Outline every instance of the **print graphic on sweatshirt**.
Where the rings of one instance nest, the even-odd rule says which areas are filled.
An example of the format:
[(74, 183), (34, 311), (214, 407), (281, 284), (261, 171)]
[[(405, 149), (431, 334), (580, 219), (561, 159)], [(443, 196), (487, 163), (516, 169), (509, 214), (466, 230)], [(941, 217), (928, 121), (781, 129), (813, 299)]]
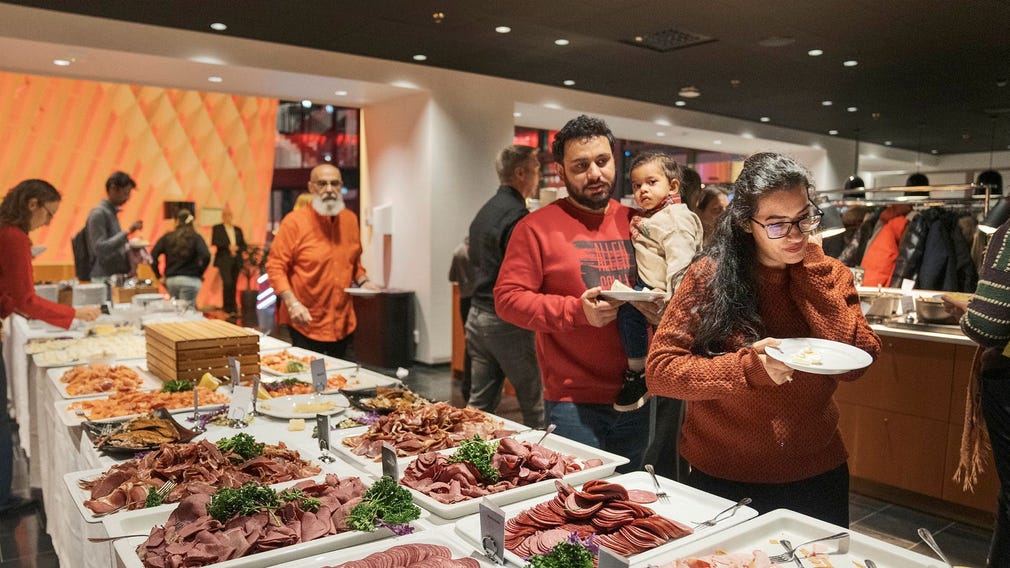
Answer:
[(605, 290), (609, 290), (616, 279), (627, 286), (634, 286), (637, 281), (637, 271), (633, 246), (630, 240), (581, 241), (577, 240), (573, 244), (579, 251), (579, 259), (582, 278), (587, 288), (598, 286)]

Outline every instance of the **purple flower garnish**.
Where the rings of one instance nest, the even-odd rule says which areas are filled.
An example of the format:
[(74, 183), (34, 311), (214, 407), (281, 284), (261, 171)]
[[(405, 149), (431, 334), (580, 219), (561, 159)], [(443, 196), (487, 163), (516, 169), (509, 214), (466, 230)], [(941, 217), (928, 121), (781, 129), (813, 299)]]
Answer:
[(387, 523), (380, 519), (376, 519), (376, 521), (379, 526), (387, 528), (393, 532), (397, 536), (402, 536), (413, 533), (414, 529), (408, 524), (396, 524), (396, 525)]

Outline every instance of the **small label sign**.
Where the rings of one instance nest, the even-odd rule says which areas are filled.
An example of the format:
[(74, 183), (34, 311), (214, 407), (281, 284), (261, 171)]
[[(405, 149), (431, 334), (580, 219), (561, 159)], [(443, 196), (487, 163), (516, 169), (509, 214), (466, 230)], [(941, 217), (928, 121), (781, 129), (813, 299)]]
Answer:
[(504, 535), (505, 515), (503, 510), (485, 497), (481, 501), (479, 505), (479, 515), (481, 531), (481, 541), (484, 553), (490, 559), (500, 565), (505, 565), (504, 550)]
[[(229, 409), (228, 417), (239, 421), (245, 417), (251, 405), (253, 393), (251, 386), (234, 386), (232, 390), (232, 400)], [(232, 412), (240, 412), (241, 416), (233, 416)]]
[(628, 568), (630, 564), (628, 559), (619, 555), (605, 547), (601, 546), (599, 549), (599, 557), (598, 568)]
[(383, 476), (387, 476), (391, 478), (395, 481), (399, 481), (398, 463), (396, 451), (394, 447), (388, 443), (382, 443), (381, 456)]
[(327, 381), (325, 365), (325, 361), (322, 359), (313, 359), (310, 363), (310, 369), (314, 390), (317, 394), (327, 390)]
[(240, 363), (237, 358), (233, 357), (228, 357), (228, 366), (230, 373), (231, 384), (234, 386), (240, 384), (241, 372), (241, 367)]
[(316, 417), (316, 423), (319, 446), (322, 451), (328, 452), (330, 448), (330, 430), (329, 415), (317, 414)]

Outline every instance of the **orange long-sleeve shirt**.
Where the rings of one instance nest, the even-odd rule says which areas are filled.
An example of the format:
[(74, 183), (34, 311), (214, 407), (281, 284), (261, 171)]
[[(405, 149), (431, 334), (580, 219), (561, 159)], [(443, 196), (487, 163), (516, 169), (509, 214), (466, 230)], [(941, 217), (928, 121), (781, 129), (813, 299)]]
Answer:
[(306, 326), (294, 325), (283, 302), (278, 301), (277, 314), (278, 323), (292, 325), (299, 333), (318, 341), (339, 341), (354, 331), (356, 323), (351, 296), (343, 290), (359, 280), (367, 273), (361, 263), (362, 250), (357, 216), (346, 208), (333, 218), (320, 215), (311, 207), (304, 207), (289, 214), (282, 221), (269, 252), (266, 268), (270, 283), (278, 296), (289, 289), (309, 311), (313, 320)]

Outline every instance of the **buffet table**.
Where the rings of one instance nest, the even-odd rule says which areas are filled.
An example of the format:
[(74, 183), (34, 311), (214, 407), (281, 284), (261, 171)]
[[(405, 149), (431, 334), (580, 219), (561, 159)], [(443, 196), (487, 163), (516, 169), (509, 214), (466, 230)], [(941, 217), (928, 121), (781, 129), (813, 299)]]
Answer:
[[(48, 371), (24, 355), (15, 344), (8, 365), (21, 358), (26, 378), (17, 385), (17, 397), (31, 398), (22, 408), (31, 408), (35, 418), (32, 429), (38, 432), (30, 466), (43, 493), (54, 550), (66, 566), (93, 568), (139, 565), (134, 549), (145, 537), (128, 538), (115, 542), (89, 542), (87, 538), (135, 534), (138, 521), (147, 530), (143, 518), (162, 518), (174, 505), (114, 513), (100, 520), (81, 504), (89, 496), (77, 485), (80, 480), (92, 479), (125, 458), (99, 452), (68, 409), (73, 402), (55, 379), (70, 367)], [(415, 493), (414, 500), (423, 510), (421, 519), (413, 523), (416, 534), (397, 538), (387, 532), (367, 537), (379, 542), (363, 543), (357, 538), (339, 542), (338, 549), (323, 551), (301, 542), (267, 562), (256, 555), (227, 562), (227, 566), (248, 567), (279, 565), (289, 568), (317, 568), (359, 558), (401, 543), (437, 543), (448, 547), (455, 556), (476, 556), (479, 566), (492, 566), (478, 551), (482, 549), (475, 502), (446, 506)], [(631, 566), (662, 565), (687, 554), (702, 555), (721, 549), (765, 549), (771, 555), (782, 551), (775, 539), (787, 537), (799, 542), (842, 529), (785, 510), (756, 517), (756, 510), (745, 507), (710, 527), (697, 525), (693, 533), (631, 556)], [(340, 443), (340, 438), (364, 431), (364, 427), (331, 433), (331, 453), (338, 459), (330, 464), (319, 460), (322, 451), (313, 436), (311, 422), (305, 430), (290, 431), (288, 421), (275, 411), (275, 416), (257, 416), (245, 429), (213, 424), (197, 439), (218, 440), (241, 432), (267, 443), (283, 442), (324, 471), (344, 478), (352, 475), (372, 484), (380, 472), (377, 464), (352, 453)], [(565, 478), (574, 486), (603, 477), (630, 490), (653, 492), (652, 480), (641, 471), (615, 476), (614, 471), (622, 458), (552, 435), (542, 439), (543, 447), (582, 459), (598, 458), (602, 464)], [(671, 496), (670, 502), (649, 504), (658, 513), (690, 526), (713, 517), (733, 503), (660, 477), (661, 489)], [(936, 561), (852, 531), (850, 555), (839, 562), (876, 558), (879, 566), (937, 566)], [(552, 479), (495, 494), (492, 499), (511, 516), (554, 497), (556, 490)], [(529, 431), (519, 424), (503, 421), (503, 428), (521, 431), (512, 437), (532, 443), (541, 439), (543, 432)], [(355, 380), (396, 380), (362, 370)], [(173, 414), (179, 424), (188, 425), (189, 412)], [(506, 555), (512, 566), (522, 566), (523, 561), (511, 552)], [(401, 474), (413, 458), (399, 459)], [(116, 362), (143, 368), (142, 360)], [(18, 336), (25, 341), (29, 330), (21, 329)], [(348, 362), (334, 361), (334, 366), (352, 366)], [(358, 411), (348, 410), (343, 415), (351, 416)]]

